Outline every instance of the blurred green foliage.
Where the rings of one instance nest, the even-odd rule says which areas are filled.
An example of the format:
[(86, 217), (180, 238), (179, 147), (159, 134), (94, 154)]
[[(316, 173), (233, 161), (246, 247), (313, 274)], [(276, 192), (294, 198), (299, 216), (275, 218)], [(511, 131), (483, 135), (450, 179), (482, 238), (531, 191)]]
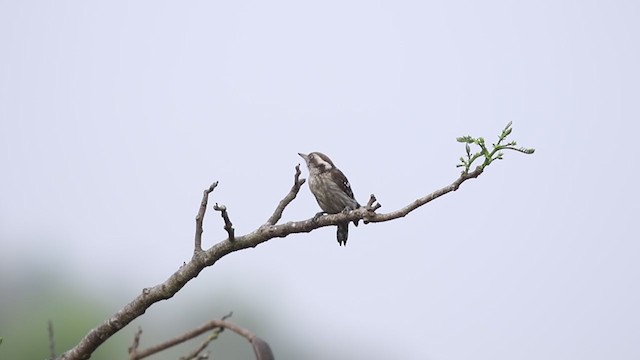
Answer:
[[(65, 277), (49, 272), (35, 271), (13, 275), (9, 278), (6, 273), (2, 278), (0, 301), (0, 333), (5, 340), (0, 350), (0, 359), (45, 359), (50, 357), (47, 324), (50, 319), (53, 323), (55, 347), (57, 354), (75, 344), (89, 329), (97, 324), (109, 312), (106, 304), (98, 299), (90, 297), (78, 287), (64, 283)], [(104, 359), (121, 357), (122, 353), (115, 353), (114, 348), (125, 345), (114, 343), (104, 348), (104, 352), (95, 359)]]
[[(141, 349), (154, 345), (183, 333), (213, 319), (218, 319), (233, 310), (234, 315), (228, 320), (251, 331), (269, 343), (278, 359), (370, 358), (384, 348), (383, 344), (369, 348), (355, 346), (327, 346), (324, 340), (315, 336), (320, 329), (300, 318), (291, 318), (285, 310), (292, 306), (287, 296), (281, 296), (277, 283), (258, 283), (245, 280), (224, 278), (212, 270), (198, 276), (198, 280), (171, 299), (155, 304), (145, 314), (123, 329), (98, 348), (91, 358), (97, 360), (125, 359), (137, 328), (142, 327)], [(82, 283), (77, 269), (60, 270), (60, 266), (52, 266), (45, 261), (14, 271), (0, 271), (0, 337), (4, 340), (0, 346), (0, 359), (49, 359), (48, 320), (53, 324), (56, 356), (76, 345), (86, 333), (112, 315), (138, 294), (125, 279), (110, 280), (106, 283), (96, 280), (92, 284)], [(213, 359), (254, 359), (253, 348), (245, 339), (230, 331), (224, 331), (208, 348)], [(154, 359), (177, 359), (193, 350), (206, 338), (207, 334), (152, 357)], [(354, 343), (361, 335), (355, 333), (342, 336), (346, 344)], [(389, 357), (383, 354), (379, 358)]]

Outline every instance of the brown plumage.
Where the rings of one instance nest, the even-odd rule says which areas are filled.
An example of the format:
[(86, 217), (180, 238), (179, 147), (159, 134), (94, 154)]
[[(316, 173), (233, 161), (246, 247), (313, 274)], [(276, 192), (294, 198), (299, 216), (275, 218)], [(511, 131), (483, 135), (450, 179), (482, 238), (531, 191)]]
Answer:
[[(361, 207), (355, 199), (351, 188), (349, 182), (346, 177), (333, 163), (327, 156), (319, 152), (313, 152), (309, 154), (298, 153), (305, 161), (309, 170), (309, 187), (323, 212), (330, 214), (334, 214), (339, 213), (345, 210), (353, 210)], [(342, 223), (337, 225), (337, 239), (340, 245), (346, 245), (348, 234), (348, 223)], [(354, 220), (354, 224), (357, 226), (358, 222)]]

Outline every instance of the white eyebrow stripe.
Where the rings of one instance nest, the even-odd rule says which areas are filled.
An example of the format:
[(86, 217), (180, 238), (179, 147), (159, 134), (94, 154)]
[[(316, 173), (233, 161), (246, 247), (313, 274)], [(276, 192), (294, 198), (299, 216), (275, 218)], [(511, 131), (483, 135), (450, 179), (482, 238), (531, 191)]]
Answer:
[(316, 154), (313, 154), (313, 158), (315, 161), (318, 167), (324, 169), (330, 169), (333, 167), (330, 163), (326, 161)]

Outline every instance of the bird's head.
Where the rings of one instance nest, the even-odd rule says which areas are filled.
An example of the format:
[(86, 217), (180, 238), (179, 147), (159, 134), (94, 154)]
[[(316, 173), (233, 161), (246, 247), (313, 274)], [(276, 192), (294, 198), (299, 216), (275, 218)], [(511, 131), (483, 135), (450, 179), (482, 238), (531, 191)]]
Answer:
[(319, 152), (313, 152), (308, 154), (298, 153), (305, 161), (310, 173), (320, 173), (328, 171), (336, 167), (327, 155)]

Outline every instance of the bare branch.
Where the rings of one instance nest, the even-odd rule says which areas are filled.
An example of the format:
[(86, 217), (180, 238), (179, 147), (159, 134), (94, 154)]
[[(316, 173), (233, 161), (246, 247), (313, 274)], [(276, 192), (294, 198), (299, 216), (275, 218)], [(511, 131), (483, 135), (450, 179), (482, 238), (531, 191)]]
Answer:
[(52, 360), (56, 358), (55, 352), (55, 348), (54, 333), (53, 324), (51, 320), (49, 320), (48, 323), (48, 333), (49, 345), (50, 359), (52, 359)]
[[(208, 359), (209, 354), (205, 355), (201, 354), (208, 346), (211, 342), (217, 339), (220, 334), (224, 331), (225, 327), (218, 327), (213, 330), (212, 334), (207, 337), (200, 345), (186, 356), (179, 359), (182, 360), (189, 360), (194, 359), (198, 360), (203, 359)], [(231, 317), (232, 313), (230, 313), (220, 319), (223, 321), (230, 317)], [(253, 344), (258, 337), (254, 335), (249, 341)], [(234, 325), (231, 323), (227, 323), (227, 325)], [(265, 343), (267, 348), (269, 348), (268, 344)], [(260, 360), (259, 356), (257, 359)], [(247, 331), (247, 333), (251, 333)], [(255, 344), (254, 349), (255, 351)]]
[[(203, 269), (212, 265), (225, 255), (240, 250), (254, 247), (271, 239), (284, 237), (296, 233), (306, 233), (322, 227), (331, 226), (363, 218), (368, 223), (389, 221), (406, 215), (421, 206), (447, 193), (457, 190), (464, 181), (478, 177), (484, 170), (479, 167), (474, 172), (464, 173), (451, 184), (414, 201), (403, 208), (386, 214), (377, 214), (373, 210), (379, 208), (379, 204), (375, 204), (375, 195), (368, 206), (344, 213), (323, 216), (317, 219), (313, 218), (302, 221), (275, 224), (279, 219), (285, 206), (293, 200), (304, 180), (296, 177), (294, 185), (290, 192), (282, 201), (268, 222), (274, 222), (274, 224), (266, 224), (248, 234), (236, 237), (234, 242), (223, 240), (206, 250), (197, 251), (199, 243), (196, 239), (196, 251), (192, 259), (181, 267), (164, 282), (153, 287), (143, 289), (142, 293), (100, 325), (92, 330), (73, 348), (61, 355), (59, 359), (87, 359), (96, 348), (118, 331), (145, 312), (154, 303), (171, 298), (188, 282), (197, 276)], [(215, 187), (215, 182), (205, 193), (198, 222), (200, 226), (205, 212), (201, 210), (206, 204), (206, 197)], [(241, 330), (236, 331), (230, 326), (224, 326), (243, 335)]]
[[(501, 150), (517, 146), (514, 140), (506, 144), (501, 144), (511, 132), (511, 122), (503, 131), (491, 152), (487, 149), (483, 138), (461, 137), (456, 140), (467, 145), (472, 143), (480, 147), (481, 151), (472, 155), (469, 146), (465, 146), (467, 158), (461, 157), (460, 167), (464, 167), (462, 174), (451, 184), (415, 200), (401, 209), (384, 214), (374, 212), (381, 207), (373, 194), (366, 206), (352, 211), (312, 218), (302, 221), (277, 224), (285, 208), (296, 196), (305, 180), (300, 178), (300, 169), (297, 165), (292, 189), (279, 204), (267, 222), (252, 232), (235, 238), (227, 215), (225, 226), (229, 234), (229, 238), (236, 241), (221, 241), (205, 251), (202, 248), (201, 240), (203, 221), (209, 194), (216, 188), (217, 181), (204, 191), (203, 197), (196, 220), (195, 250), (192, 259), (183, 265), (166, 280), (162, 283), (152, 287), (143, 289), (141, 293), (123, 308), (92, 330), (73, 348), (62, 354), (58, 359), (87, 359), (105, 341), (132, 321), (146, 312), (154, 303), (171, 298), (183, 287), (205, 268), (213, 265), (221, 258), (233, 252), (253, 247), (275, 238), (297, 233), (307, 233), (319, 228), (349, 222), (356, 222), (362, 218), (367, 223), (390, 221), (405, 216), (416, 209), (450, 192), (457, 190), (463, 182), (481, 175), (484, 169), (493, 161), (502, 158)], [(473, 171), (469, 171), (473, 162), (482, 156), (486, 160)], [(242, 334), (241, 330), (235, 331), (232, 325), (216, 324), (210, 326), (222, 326)], [(522, 153), (531, 154), (535, 150), (522, 148)], [(269, 359), (269, 352), (264, 352), (265, 357)], [(220, 210), (224, 219), (226, 211)], [(255, 350), (260, 347), (253, 342)], [(246, 334), (247, 339), (253, 334)]]
[(208, 358), (208, 354), (206, 355), (201, 355), (202, 352), (208, 347), (209, 343), (216, 339), (218, 337), (216, 336), (210, 336), (202, 342), (198, 347), (188, 354), (186, 356), (180, 357), (180, 360), (202, 359), (207, 358)]
[[(451, 184), (433, 192), (414, 201), (401, 209), (385, 214), (375, 214), (364, 217), (365, 223), (380, 222), (388, 221), (406, 216), (408, 214), (419, 207), (424, 205), (452, 191), (456, 191), (463, 182), (469, 179), (478, 177), (483, 171), (482, 166), (473, 171), (468, 173), (462, 173), (458, 179), (457, 179)], [(380, 208), (379, 206), (374, 209)], [(376, 198), (372, 195), (374, 199)]]
[(306, 179), (300, 179), (301, 172), (300, 169), (300, 163), (295, 168), (294, 183), (290, 191), (280, 202), (271, 217), (267, 221), (265, 225), (275, 225), (281, 218), (284, 210), (288, 204), (295, 199), (302, 185), (305, 183)]
[(132, 344), (129, 348), (129, 359), (132, 360), (136, 359), (138, 354), (138, 349), (142, 332), (142, 328), (140, 326), (134, 335), (134, 339)]
[(377, 203), (377, 199), (373, 193), (372, 195), (371, 193), (370, 198), (366, 206), (365, 206), (369, 211), (373, 211), (374, 212), (382, 206), (378, 201)]
[[(197, 251), (199, 244), (196, 239), (196, 251), (192, 259), (181, 267), (164, 282), (153, 287), (143, 289), (142, 293), (100, 325), (92, 330), (73, 348), (61, 355), (59, 359), (87, 359), (96, 348), (118, 331), (145, 312), (154, 303), (171, 298), (188, 282), (197, 276), (203, 269), (212, 265), (225, 255), (240, 250), (254, 247), (271, 239), (284, 237), (296, 233), (306, 233), (319, 228), (364, 218), (368, 223), (389, 221), (406, 215), (421, 206), (447, 193), (457, 190), (464, 181), (478, 177), (484, 170), (479, 167), (474, 172), (464, 173), (451, 184), (414, 201), (403, 208), (386, 214), (378, 214), (373, 211), (381, 206), (375, 202), (375, 195), (368, 206), (344, 213), (323, 216), (317, 219), (313, 218), (302, 221), (275, 224), (279, 219), (283, 210), (295, 197), (304, 180), (298, 178), (297, 171), (294, 186), (290, 192), (282, 201), (268, 222), (273, 224), (265, 224), (252, 232), (244, 235), (235, 237), (235, 241), (220, 241), (209, 249)], [(200, 226), (204, 215), (203, 206), (206, 207), (206, 197), (215, 187), (215, 182), (204, 194), (197, 222)], [(239, 333), (244, 334), (241, 330), (214, 321), (208, 324), (213, 327), (222, 326)]]
[(229, 218), (228, 213), (226, 206), (222, 205), (218, 205), (217, 202), (214, 206), (214, 210), (221, 212), (221, 215), (223, 219), (225, 224), (224, 228), (227, 232), (228, 234), (228, 239), (229, 241), (233, 241), (235, 240), (234, 231), (232, 224)]
[[(130, 348), (130, 360), (137, 360), (142, 359), (165, 350), (197, 337), (208, 331), (214, 331), (214, 333), (193, 351), (183, 359), (194, 359), (202, 352), (211, 341), (215, 340), (224, 329), (228, 329), (243, 337), (252, 343), (256, 337), (252, 332), (226, 320), (232, 314), (230, 314), (219, 320), (213, 320), (206, 323), (197, 328), (191, 330), (172, 339), (140, 351), (136, 351), (133, 355)], [(139, 332), (135, 337), (139, 337)], [(135, 345), (137, 340), (133, 340)]]
[(196, 253), (202, 251), (202, 244), (203, 222), (209, 195), (217, 187), (218, 183), (216, 180), (209, 188), (204, 190), (202, 199), (200, 207), (198, 213), (196, 217), (196, 226), (195, 241), (194, 252)]

